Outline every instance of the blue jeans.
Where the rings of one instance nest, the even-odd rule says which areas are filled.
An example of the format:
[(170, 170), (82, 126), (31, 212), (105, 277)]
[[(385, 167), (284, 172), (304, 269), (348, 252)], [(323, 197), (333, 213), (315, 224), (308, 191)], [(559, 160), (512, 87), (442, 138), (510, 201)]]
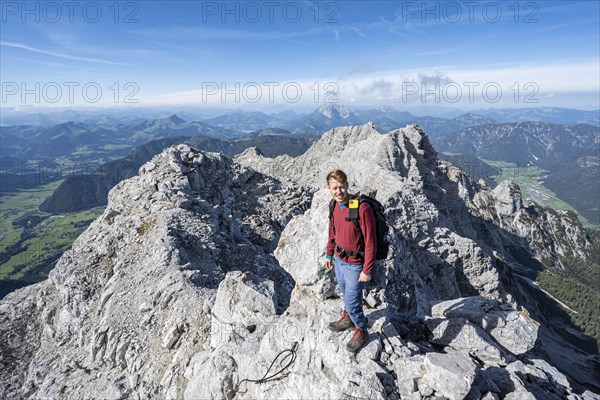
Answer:
[(363, 265), (358, 265), (347, 263), (339, 259), (338, 255), (334, 255), (333, 259), (334, 263), (335, 272), (338, 284), (343, 297), (345, 309), (356, 327), (366, 330), (368, 326), (368, 322), (363, 312), (362, 301), (363, 303), (363, 289), (364, 283), (358, 281)]

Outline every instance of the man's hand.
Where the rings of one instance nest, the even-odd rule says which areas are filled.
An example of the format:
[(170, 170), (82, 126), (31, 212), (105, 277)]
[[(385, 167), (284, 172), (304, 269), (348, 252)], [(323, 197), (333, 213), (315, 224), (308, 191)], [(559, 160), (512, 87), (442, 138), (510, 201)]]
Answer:
[(371, 277), (367, 275), (362, 272), (361, 271), (359, 278), (359, 282), (367, 282), (371, 280)]
[(333, 267), (332, 262), (332, 260), (331, 259), (327, 259), (326, 257), (325, 264), (324, 263), (325, 267), (329, 272)]

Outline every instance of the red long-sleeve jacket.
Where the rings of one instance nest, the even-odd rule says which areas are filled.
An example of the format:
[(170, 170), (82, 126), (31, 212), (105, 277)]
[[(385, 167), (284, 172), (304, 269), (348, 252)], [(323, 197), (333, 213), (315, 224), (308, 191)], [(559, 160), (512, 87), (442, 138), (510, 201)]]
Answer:
[(376, 236), (376, 226), (374, 214), (371, 207), (368, 203), (364, 202), (359, 205), (359, 223), (364, 239), (364, 248), (359, 235), (351, 221), (346, 219), (349, 215), (349, 209), (346, 205), (341, 207), (337, 202), (334, 208), (333, 216), (329, 224), (329, 234), (326, 252), (327, 256), (333, 256), (336, 244), (340, 247), (348, 251), (355, 253), (360, 251), (364, 251), (364, 259), (357, 259), (350, 256), (342, 257), (336, 252), (337, 256), (343, 261), (353, 264), (363, 264), (362, 272), (366, 274), (372, 273), (376, 252), (377, 241)]

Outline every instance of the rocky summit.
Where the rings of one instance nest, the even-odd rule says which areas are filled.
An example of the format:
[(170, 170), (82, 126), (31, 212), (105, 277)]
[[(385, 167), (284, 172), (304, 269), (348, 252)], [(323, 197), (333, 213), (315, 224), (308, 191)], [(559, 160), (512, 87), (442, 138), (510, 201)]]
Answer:
[[(599, 399), (599, 361), (562, 338), (564, 327), (557, 325), (539, 298), (531, 294), (535, 289), (528, 273), (542, 268), (542, 263), (560, 268), (559, 254), (585, 255), (590, 243), (585, 231), (573, 215), (522, 202), (519, 186), (507, 181), (493, 190), (471, 179), (456, 166), (440, 160), (424, 132), (415, 124), (382, 135), (369, 125), (332, 128), (302, 156), (265, 158), (258, 149), (250, 149), (233, 159), (181, 145), (168, 148), (140, 168), (138, 176), (121, 182), (111, 190), (106, 210), (63, 255), (47, 281), (15, 291), (0, 302), (0, 396), (4, 399), (421, 399)], [(365, 309), (369, 322), (369, 340), (357, 354), (347, 352), (345, 346), (351, 332), (331, 333), (326, 327), (344, 308), (332, 274), (323, 269), (329, 196), (324, 184), (326, 173), (335, 168), (346, 170), (351, 182), (351, 192), (373, 193), (386, 209), (391, 248), (387, 260), (377, 261), (374, 278), (365, 289)]]

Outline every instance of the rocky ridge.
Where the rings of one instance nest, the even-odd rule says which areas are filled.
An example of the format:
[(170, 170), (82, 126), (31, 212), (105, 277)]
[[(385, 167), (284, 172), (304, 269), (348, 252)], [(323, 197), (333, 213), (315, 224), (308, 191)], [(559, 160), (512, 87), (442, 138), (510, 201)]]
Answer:
[[(4, 398), (216, 398), (239, 399), (278, 398), (369, 398), (392, 399), (598, 398), (548, 363), (536, 350), (554, 331), (545, 325), (543, 310), (525, 293), (515, 272), (531, 270), (543, 260), (554, 260), (561, 250), (585, 254), (585, 230), (568, 215), (522, 204), (517, 186), (506, 184), (492, 190), (471, 181), (459, 168), (438, 159), (425, 134), (415, 125), (382, 136), (370, 125), (336, 128), (328, 132), (302, 156), (268, 159), (251, 149), (232, 160), (219, 154), (202, 152), (185, 145), (171, 147), (141, 167), (138, 176), (122, 182), (110, 192), (107, 211), (87, 229), (61, 259), (47, 281), (12, 293), (0, 302), (2, 381), (0, 393)], [(344, 349), (350, 333), (332, 334), (325, 327), (342, 307), (332, 276), (322, 271), (328, 192), (321, 187), (327, 171), (339, 167), (348, 172), (355, 191), (375, 191), (386, 209), (392, 247), (388, 259), (379, 263), (365, 299), (371, 332), (368, 344), (354, 356)], [(582, 384), (597, 384), (597, 370), (587, 356), (570, 359), (570, 366), (583, 366), (576, 377)]]

